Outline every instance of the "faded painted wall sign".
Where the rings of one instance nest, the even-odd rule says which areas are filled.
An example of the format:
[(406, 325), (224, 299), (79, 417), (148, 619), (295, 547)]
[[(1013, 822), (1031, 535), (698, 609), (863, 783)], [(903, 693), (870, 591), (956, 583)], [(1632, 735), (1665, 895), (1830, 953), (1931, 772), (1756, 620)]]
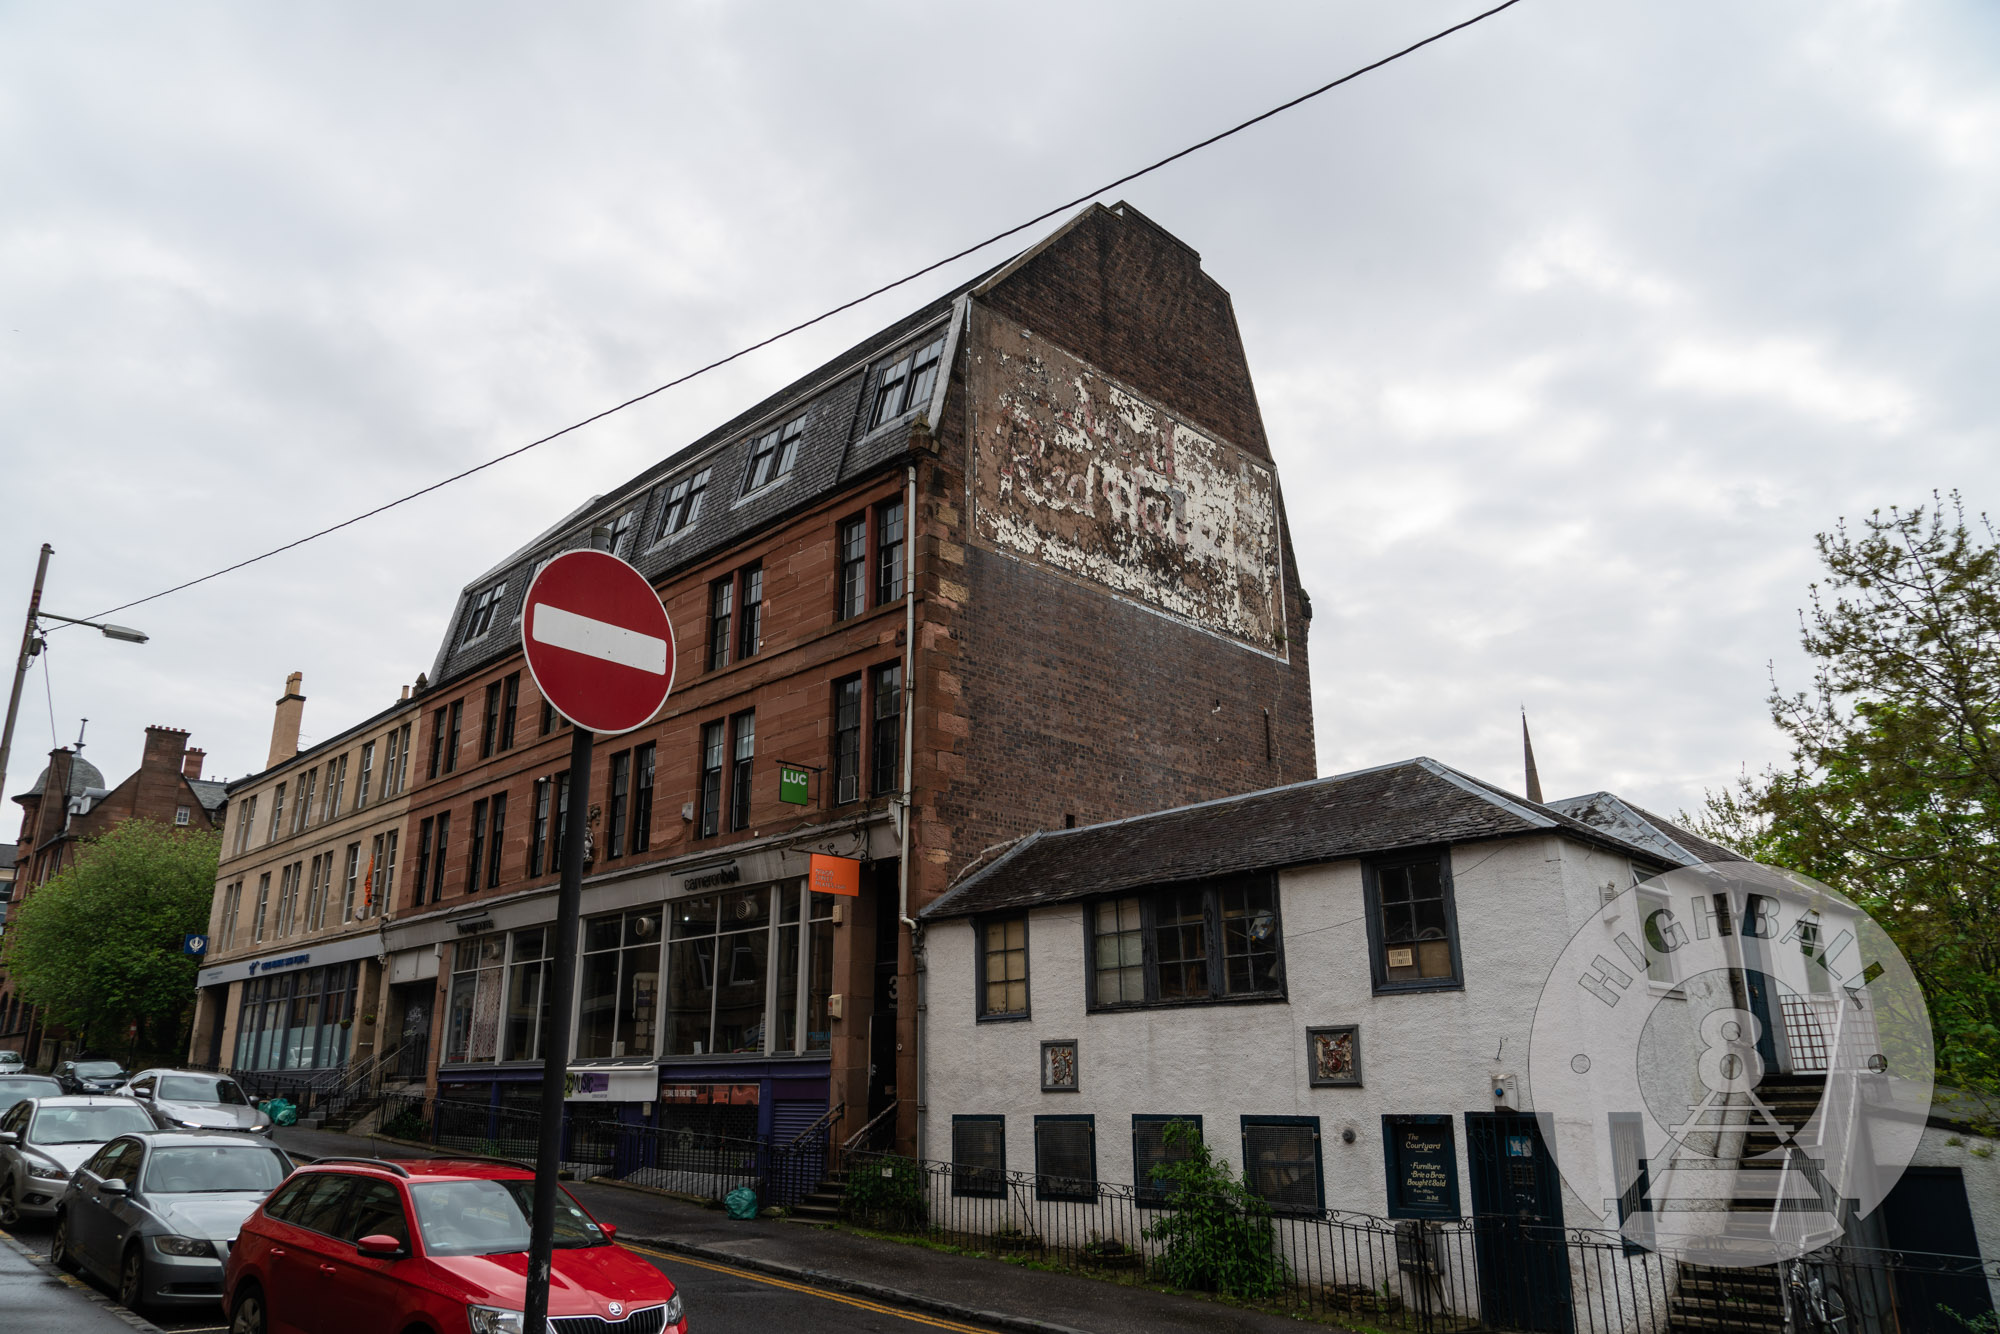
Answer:
[(1141, 399), (1046, 340), (973, 306), (970, 336), (974, 457), (973, 500), (976, 535), (996, 549), (1094, 583), (1206, 629), (1268, 652), (1282, 653), (1284, 629), (1274, 475), (1268, 465)]

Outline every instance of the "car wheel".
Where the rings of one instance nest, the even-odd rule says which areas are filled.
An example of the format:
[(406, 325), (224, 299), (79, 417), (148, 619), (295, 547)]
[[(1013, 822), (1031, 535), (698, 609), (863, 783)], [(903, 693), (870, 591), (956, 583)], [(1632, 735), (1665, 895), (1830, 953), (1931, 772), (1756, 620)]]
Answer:
[(61, 1271), (74, 1274), (79, 1266), (69, 1246), (69, 1216), (65, 1213), (58, 1216), (55, 1230), (51, 1241), (50, 1260)]
[(120, 1269), (119, 1294), (120, 1303), (136, 1313), (142, 1313), (146, 1300), (144, 1259), (140, 1246), (135, 1244), (128, 1249)]
[(266, 1334), (267, 1324), (263, 1293), (254, 1283), (245, 1285), (236, 1295), (229, 1334)]
[(18, 1190), (11, 1177), (0, 1189), (0, 1227), (13, 1228), (19, 1225)]

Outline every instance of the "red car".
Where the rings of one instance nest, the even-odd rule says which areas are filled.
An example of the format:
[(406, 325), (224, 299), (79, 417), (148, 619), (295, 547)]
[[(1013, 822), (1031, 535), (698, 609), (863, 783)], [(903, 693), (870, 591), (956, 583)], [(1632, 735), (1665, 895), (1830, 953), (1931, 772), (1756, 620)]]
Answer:
[[(224, 1308), (233, 1334), (522, 1334), (533, 1173), (517, 1164), (481, 1159), (384, 1160), (330, 1157), (298, 1171), (246, 1220), (228, 1254), (223, 1280)], [(597, 1222), (564, 1191), (558, 1199), (549, 1312), (551, 1334), (685, 1334), (687, 1324), (673, 1283), (656, 1267), (612, 1241), (615, 1229)]]

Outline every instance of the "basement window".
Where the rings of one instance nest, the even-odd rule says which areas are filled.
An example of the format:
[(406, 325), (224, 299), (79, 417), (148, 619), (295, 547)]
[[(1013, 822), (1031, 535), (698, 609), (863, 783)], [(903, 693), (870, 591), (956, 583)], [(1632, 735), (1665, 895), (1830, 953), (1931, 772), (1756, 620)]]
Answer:
[(952, 1125), (952, 1195), (961, 1197), (1001, 1199), (1006, 1195), (1005, 1158), (1005, 1118), (998, 1115), (954, 1115)]

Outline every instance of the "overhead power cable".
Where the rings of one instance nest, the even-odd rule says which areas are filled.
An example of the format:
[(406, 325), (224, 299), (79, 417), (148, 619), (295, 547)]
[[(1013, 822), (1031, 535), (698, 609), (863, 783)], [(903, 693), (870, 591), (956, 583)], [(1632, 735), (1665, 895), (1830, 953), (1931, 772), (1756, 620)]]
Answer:
[(253, 565), (386, 512), (552, 442), (807, 329), (1087, 203), (1107, 193), (1231, 137), (1511, 8), (1521, 0), (1505, 0), (1493, 7), (1136, 170), (1119, 177), (898, 278), (551, 433), (327, 527), (193, 579), (97, 613), (87, 619), (95, 620), (177, 593)]

